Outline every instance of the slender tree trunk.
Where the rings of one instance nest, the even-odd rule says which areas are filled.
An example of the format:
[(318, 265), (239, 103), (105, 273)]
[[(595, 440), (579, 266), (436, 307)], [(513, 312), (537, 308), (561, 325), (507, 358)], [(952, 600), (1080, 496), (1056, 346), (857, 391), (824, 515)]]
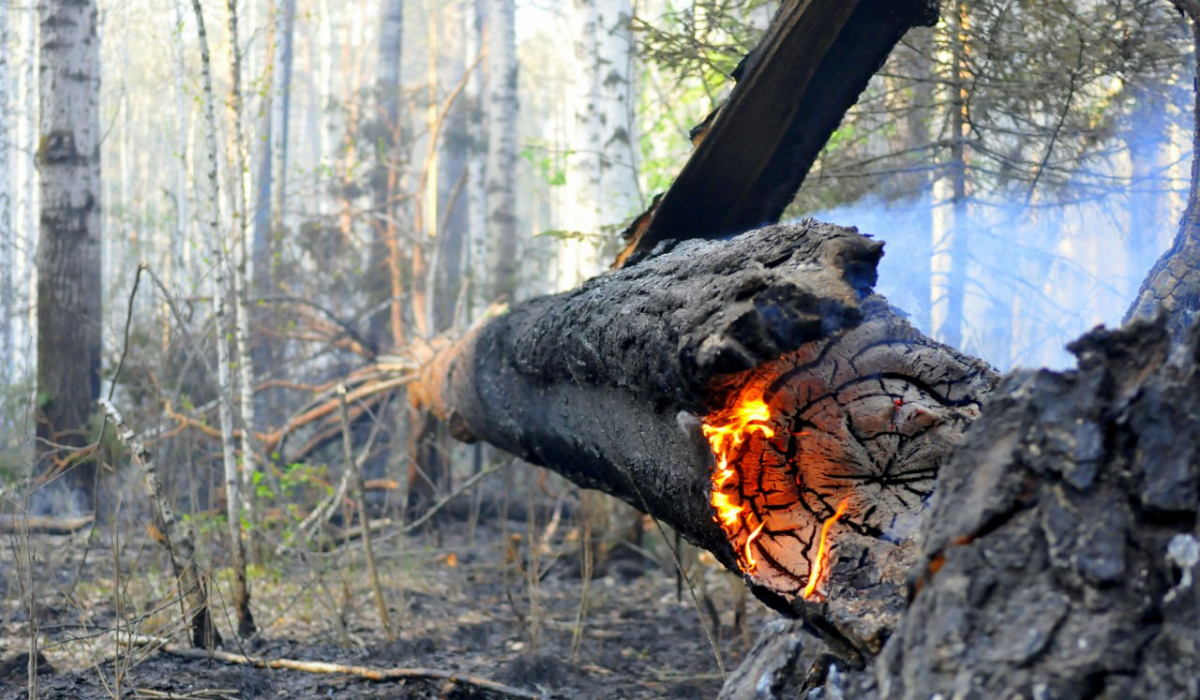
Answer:
[[(463, 246), (466, 238), (467, 206), (464, 195), (468, 176), (466, 167), (470, 146), (469, 122), (471, 105), (465, 95), (460, 94), (453, 102), (442, 129), (439, 183), (439, 198), (441, 209), (438, 213), (435, 265), (431, 278), (432, 308), (431, 320), (435, 334), (454, 325), (462, 279)], [(456, 0), (443, 6), (440, 24), (443, 36), (439, 71), (443, 85), (456, 86), (462, 81), (465, 71), (472, 70), (475, 57), (468, 49), (474, 14), (472, 0)]]
[[(930, 125), (934, 115), (936, 78), (931, 59), (927, 57), (926, 52), (932, 53), (931, 31), (926, 30), (920, 34), (910, 34), (911, 39), (917, 36), (925, 37), (926, 41), (917, 43), (917, 49), (911, 52), (916, 80), (912, 90), (913, 102), (908, 119), (909, 146), (921, 155), (913, 160), (913, 167), (918, 171), (915, 175), (915, 205), (920, 213), (919, 230), (927, 242), (932, 240), (934, 195), (932, 174), (927, 169), (937, 155), (933, 149)], [(931, 302), (931, 250), (918, 245), (914, 255), (904, 257), (912, 263), (904, 269), (912, 274), (911, 288), (917, 301), (914, 313), (917, 326), (926, 332), (932, 333)]]
[[(190, 216), (190, 197), (188, 187), (188, 158), (189, 102), (186, 92), (186, 65), (181, 36), (177, 36), (174, 69), (174, 80), (176, 119), (175, 150), (176, 148), (174, 195), (176, 226), (170, 252), (171, 256), (171, 264), (167, 267), (168, 283), (172, 282), (176, 272), (182, 280), (187, 277), (187, 271), (183, 261), (183, 250), (186, 245)], [(175, 16), (177, 31), (181, 32), (184, 25), (184, 15), (182, 6), (176, 1), (175, 6)]]
[(0, 140), (0, 386), (11, 387), (14, 374), (13, 355), (13, 319), (15, 315), (13, 278), (15, 239), (12, 211), (12, 183), (10, 179), (10, 131), (9, 121), (10, 65), (9, 8), (6, 2), (0, 5), (0, 134), (4, 135)]
[(233, 286), (237, 307), (235, 323), (235, 337), (239, 375), (239, 408), (242, 420), (241, 442), (242, 466), (242, 485), (251, 523), (258, 525), (258, 511), (256, 495), (257, 455), (252, 435), (256, 429), (254, 397), (254, 356), (250, 349), (249, 332), (251, 308), (252, 281), (250, 277), (249, 210), (251, 186), (248, 154), (244, 131), (244, 114), (241, 76), (242, 72), (242, 54), (238, 27), (237, 0), (228, 0), (228, 22), (231, 45), (230, 57), (232, 78), (230, 107), (234, 130), (237, 155), (235, 164), (239, 186), (238, 199), (239, 209), (235, 215), (237, 264), (233, 271)]
[(272, 235), (277, 241), (282, 235), (287, 222), (286, 209), (291, 102), (291, 87), (293, 68), (293, 55), (296, 0), (282, 0), (277, 10), (282, 13), (278, 20), (280, 32), (276, 54), (276, 64), (272, 70), (273, 86), (272, 90), (273, 126), (272, 131), (274, 163), (274, 201), (272, 207)]
[(216, 649), (221, 643), (221, 637), (212, 619), (206, 586), (197, 571), (194, 540), (194, 527), (191, 521), (179, 522), (176, 518), (157, 466), (149, 451), (133, 429), (125, 423), (121, 414), (111, 402), (103, 398), (99, 402), (112, 422), (120, 440), (130, 449), (134, 463), (142, 473), (142, 483), (149, 499), (153, 515), (153, 535), (166, 549), (181, 595), (186, 617), (191, 630), (192, 645), (196, 648)]
[[(483, 97), (483, 88), (489, 63), (484, 60), (469, 77), (466, 87), (466, 102), (468, 110), (468, 142), (465, 191), (466, 219), (466, 239), (463, 268), (470, 286), (468, 300), (468, 317), (473, 320), (479, 317), (487, 303), (486, 294), (490, 289), (487, 262), (487, 219), (485, 169), (486, 143)], [(482, 0), (468, 0), (466, 36), (466, 53), (469, 58), (481, 52), (484, 21)]]
[(366, 288), (372, 298), (390, 299), (387, 313), (373, 316), (369, 325), (369, 339), (379, 350), (389, 343), (395, 347), (403, 345), (405, 337), (401, 301), (405, 255), (399, 242), (396, 224), (398, 209), (394, 202), (397, 192), (399, 154), (398, 150), (401, 134), (400, 102), (401, 96), (400, 76), (403, 32), (403, 0), (384, 0), (381, 6), (381, 25), (376, 84), (379, 126), (372, 179), (372, 209), (378, 214), (374, 226)]
[(486, 198), (488, 251), (487, 266), (490, 273), (490, 296), (492, 300), (511, 299), (517, 287), (518, 277), (517, 259), (518, 241), (515, 194), (513, 173), (516, 165), (517, 69), (515, 38), (515, 0), (486, 0), (487, 80), (485, 91), (485, 107), (487, 114)]
[(571, 169), (568, 174), (570, 212), (566, 217), (579, 235), (564, 240), (559, 257), (557, 286), (561, 289), (573, 287), (604, 269), (615, 252), (615, 233), (627, 219), (638, 212), (642, 204), (637, 178), (637, 132), (635, 116), (636, 81), (634, 77), (634, 49), (631, 29), (632, 3), (628, 0), (575, 0), (577, 35), (575, 51), (579, 64), (576, 71), (578, 81), (572, 101), (574, 129), (571, 141)]
[(215, 112), (210, 53), (200, 0), (191, 0), (197, 21), (202, 65), (204, 100), (203, 108), (207, 130), (206, 141), (209, 159), (208, 215), (210, 241), (213, 253), (212, 295), (215, 312), (218, 365), (218, 398), (231, 556), (235, 582), (234, 603), (237, 612), (239, 637), (248, 637), (255, 633), (255, 624), (249, 607), (250, 590), (246, 572), (242, 520), (241, 487), (234, 448), (233, 383), (230, 370), (232, 362), (229, 350), (229, 322), (227, 316), (228, 291), (226, 277), (230, 269), (227, 252), (227, 243), (221, 231), (219, 201), (219, 158), (216, 139), (217, 125)]
[(967, 193), (967, 171), (965, 139), (967, 134), (966, 16), (967, 4), (964, 0), (957, 0), (946, 15), (946, 29), (951, 49), (950, 79), (948, 88), (951, 92), (949, 117), (951, 133), (950, 160), (948, 164), (950, 221), (940, 240), (934, 243), (943, 250), (934, 252), (943, 256), (942, 267), (945, 279), (942, 286), (944, 315), (934, 337), (953, 347), (962, 347), (964, 320), (965, 291), (969, 253), (967, 240), (969, 221)]
[(274, 140), (274, 104), (278, 97), (275, 76), (276, 58), (280, 36), (278, 0), (272, 0), (268, 29), (266, 67), (269, 74), (263, 78), (268, 90), (262, 98), (258, 116), (257, 143), (257, 159), (254, 176), (256, 186), (254, 212), (253, 265), (253, 276), (256, 293), (264, 297), (272, 288), (271, 250), (273, 214), (272, 204)]
[(38, 4), (41, 35), (40, 131), (36, 158), (41, 178), (41, 211), (38, 247), (38, 409), (39, 469), (43, 474), (67, 465), (63, 483), (72, 490), (76, 511), (94, 508), (95, 461), (88, 459), (70, 466), (72, 454), (54, 446), (80, 447), (88, 443), (88, 424), (100, 387), (102, 317), (99, 118), (100, 55), (97, 8), (94, 0), (44, 0)]
[(36, 299), (37, 272), (35, 259), (28, 251), (33, 250), (37, 239), (39, 200), (38, 176), (33, 145), (37, 143), (38, 123), (38, 73), (37, 66), (39, 54), (38, 23), (38, 11), (35, 4), (30, 3), (25, 6), (25, 23), (21, 38), (23, 45), (18, 102), (22, 105), (17, 126), (17, 141), (25, 147), (16, 153), (18, 169), (16, 186), (17, 222), (19, 249), (15, 251), (15, 284), (19, 285), (14, 302), (27, 310), (14, 317), (14, 338), (21, 350), (22, 361), (17, 361), (17, 373), (24, 379), (33, 374), (35, 364), (29, 350), (36, 343), (36, 306), (32, 301)]

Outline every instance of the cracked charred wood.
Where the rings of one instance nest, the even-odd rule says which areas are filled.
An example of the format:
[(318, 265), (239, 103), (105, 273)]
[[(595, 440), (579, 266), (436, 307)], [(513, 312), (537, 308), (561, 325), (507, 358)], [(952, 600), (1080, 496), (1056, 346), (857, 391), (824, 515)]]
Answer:
[[(1095, 330), (1070, 346), (1079, 359), (1077, 371), (1016, 371), (1000, 381), (980, 418), (940, 470), (933, 506), (922, 526), (921, 555), (911, 577), (911, 601), (873, 667), (839, 675), (814, 694), (797, 693), (799, 671), (750, 659), (722, 696), (732, 698), (854, 697), (870, 700), (941, 697), (972, 698), (1200, 698), (1200, 428), (1200, 325), (1191, 326), (1181, 343), (1171, 343), (1168, 314), (1152, 322), (1137, 321), (1117, 331)], [(792, 641), (787, 628), (769, 628), (758, 646), (772, 650)], [(758, 684), (770, 692), (746, 695)], [(800, 657), (791, 644), (788, 659)]]
[[(989, 368), (917, 333), (871, 291), (882, 245), (853, 230), (811, 221), (750, 231), (728, 241), (691, 241), (661, 248), (638, 263), (595, 278), (576, 290), (523, 303), (439, 350), (410, 391), (410, 399), (448, 421), (455, 437), (486, 441), (587, 487), (607, 492), (660, 519), (746, 577), (756, 594), (775, 609), (817, 620), (827, 609), (803, 612), (792, 606), (816, 576), (818, 534), (835, 506), (847, 502), (826, 557), (836, 554), (842, 534), (911, 553), (911, 519), (923, 508), (941, 458), (956, 441), (995, 379)], [(738, 405), (751, 390), (768, 410), (728, 453), (725, 466), (745, 476), (714, 483), (713, 419)], [(739, 511), (718, 521), (718, 500)], [(854, 554), (879, 569), (872, 552)]]
[(1080, 361), (1076, 372), (1014, 372), (998, 386), (985, 414), (943, 470), (923, 542), (923, 572), (914, 599), (877, 670), (880, 698), (926, 698), (937, 692), (964, 697), (1129, 698), (1200, 698), (1200, 589), (1196, 578), (1200, 552), (1197, 531), (1200, 481), (1200, 328), (1193, 326), (1182, 346), (1172, 353), (1165, 319), (1136, 323), (1116, 331), (1096, 330), (1070, 346)]
[(779, 220), (827, 141), (902, 36), (914, 26), (931, 26), (937, 19), (937, 4), (929, 0), (784, 0), (760, 44), (743, 61), (733, 76), (739, 81), (720, 110), (703, 125), (693, 140), (698, 146), (669, 190), (626, 232), (628, 243), (619, 263), (636, 253), (646, 253), (667, 239), (719, 238)]

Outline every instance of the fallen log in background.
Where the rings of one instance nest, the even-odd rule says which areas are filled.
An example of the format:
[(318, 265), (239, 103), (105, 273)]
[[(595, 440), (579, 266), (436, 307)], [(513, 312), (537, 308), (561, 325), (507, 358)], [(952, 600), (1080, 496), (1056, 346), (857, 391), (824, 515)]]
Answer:
[[(727, 241), (690, 241), (592, 280), (576, 290), (519, 305), (439, 351), (409, 395), (448, 421), (457, 438), (484, 440), (587, 487), (605, 491), (662, 520), (735, 571), (746, 572), (756, 594), (777, 609), (796, 616), (792, 603), (809, 579), (813, 533), (839, 499), (850, 495), (852, 506), (843, 528), (874, 540), (893, 533), (900, 510), (920, 509), (939, 460), (960, 433), (994, 380), (989, 368), (920, 335), (870, 292), (882, 245), (850, 229), (810, 221), (755, 230)], [(745, 448), (795, 459), (778, 485), (747, 481), (729, 495), (745, 505), (746, 518), (728, 532), (716, 521), (711, 503), (714, 459), (700, 426), (710, 412), (719, 411), (749, 382), (783, 378), (768, 400), (777, 404), (780, 437), (769, 445), (748, 441)], [(811, 433), (813, 440), (791, 441), (781, 430)], [(747, 529), (762, 524), (752, 547)], [(761, 571), (747, 566), (750, 557), (764, 561)], [(894, 500), (902, 490), (903, 509)]]

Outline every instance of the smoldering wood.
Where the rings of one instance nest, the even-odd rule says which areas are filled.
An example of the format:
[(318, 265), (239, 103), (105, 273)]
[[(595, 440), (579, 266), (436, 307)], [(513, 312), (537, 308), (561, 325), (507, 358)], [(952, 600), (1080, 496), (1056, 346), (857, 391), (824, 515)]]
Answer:
[(700, 128), (697, 147), (670, 189), (628, 230), (629, 245), (620, 258), (649, 251), (666, 239), (720, 238), (778, 220), (811, 169), (823, 147), (902, 36), (914, 26), (930, 26), (937, 20), (937, 4), (928, 0), (784, 0), (759, 46), (744, 59), (734, 76), (739, 82), (716, 114)]
[(1200, 694), (1200, 593), (1196, 579), (1200, 542), (1196, 540), (1200, 491), (1200, 328), (1193, 326), (1182, 346), (1172, 353), (1166, 319), (1153, 323), (1135, 323), (1117, 331), (1096, 330), (1071, 345), (1080, 367), (1072, 372), (1015, 371), (999, 386), (984, 415), (944, 469), (921, 549), (925, 565), (913, 603), (881, 659), (877, 680), (883, 697), (913, 698), (969, 685), (983, 698), (1021, 694), (1057, 697), (1197, 698)]
[[(738, 572), (738, 557), (710, 507), (711, 452), (699, 429), (704, 415), (722, 406), (738, 376), (798, 349), (813, 360), (787, 378), (788, 397), (807, 385), (817, 399), (816, 384), (849, 378), (839, 365), (856, 366), (906, 397), (908, 390), (893, 382), (908, 375), (915, 387), (958, 386), (977, 403), (994, 380), (989, 368), (921, 336), (871, 292), (882, 245), (852, 230), (809, 220), (800, 224), (766, 227), (726, 241), (696, 241), (661, 246), (654, 256), (589, 281), (576, 290), (520, 304), (443, 349), (424, 369), (421, 381), (410, 387), (410, 398), (447, 420), (456, 438), (484, 440), (536, 464), (546, 466), (582, 486), (606, 492), (661, 520)], [(851, 400), (849, 387), (833, 386), (834, 401), (819, 404), (848, 425), (881, 426), (896, 418), (892, 401)], [(783, 573), (748, 580), (757, 596), (788, 615), (800, 614), (791, 606), (801, 565), (793, 556)], [(874, 469), (865, 433), (850, 440), (844, 430), (832, 428), (825, 445), (868, 474)], [(951, 436), (921, 454), (919, 471), (932, 470), (962, 425), (953, 420), (914, 427)], [(786, 527), (803, 527), (806, 537), (819, 514), (802, 505), (776, 535), (787, 538)], [(903, 448), (913, 433), (878, 449)], [(857, 504), (866, 526), (868, 503)], [(873, 348), (889, 349), (865, 359)]]
[[(1116, 331), (1097, 329), (1070, 346), (1080, 365), (1073, 371), (1016, 371), (1003, 379), (966, 437), (942, 467), (931, 512), (922, 527), (920, 562), (912, 571), (899, 620), (876, 662), (864, 670), (842, 674), (835, 687), (821, 689), (825, 696), (901, 699), (934, 697), (1200, 698), (1200, 539), (1200, 326), (1192, 326), (1181, 343), (1172, 343), (1168, 314), (1152, 322), (1136, 322)], [(758, 659), (732, 678), (727, 697), (741, 697), (765, 677), (773, 689), (762, 698), (819, 697), (801, 692), (798, 667), (789, 681), (781, 682), (778, 669)], [(788, 630), (768, 629), (760, 648), (778, 649)]]

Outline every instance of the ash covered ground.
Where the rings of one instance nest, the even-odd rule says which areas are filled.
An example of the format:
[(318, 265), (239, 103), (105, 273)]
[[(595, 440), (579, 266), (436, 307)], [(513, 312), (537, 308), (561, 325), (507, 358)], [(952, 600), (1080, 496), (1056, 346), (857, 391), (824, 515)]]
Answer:
[[(685, 588), (679, 593), (672, 550), (650, 523), (641, 547), (617, 543), (605, 560), (597, 563), (585, 591), (578, 525), (567, 509), (547, 505), (531, 529), (528, 521), (485, 514), (474, 527), (464, 518), (446, 516), (431, 529), (405, 536), (394, 526), (382, 528), (373, 538), (384, 592), (397, 633), (392, 641), (383, 633), (358, 541), (323, 552), (272, 557), (252, 571), (254, 609), (261, 636), (242, 649), (259, 657), (316, 661), (378, 668), (421, 667), (476, 676), (560, 698), (713, 698), (723, 679), (701, 617), (712, 632), (726, 667), (732, 670), (771, 614), (748, 595), (739, 580), (686, 548), (683, 554), (697, 600)], [(165, 557), (138, 518), (118, 519), (89, 532), (66, 536), (31, 535), (26, 541), (8, 534), (0, 558), (0, 660), (0, 700), (27, 698), (26, 657), (31, 622), (17, 558), (32, 550), (37, 603), (35, 618), (44, 662), (36, 689), (40, 698), (436, 698), (501, 697), (466, 684), (437, 681), (372, 682), (341, 674), (324, 675), (184, 658), (117, 645), (116, 631), (173, 635), (173, 642), (184, 644)], [(217, 619), (228, 651), (240, 650), (231, 633), (230, 578), (218, 551), (213, 560)], [(530, 584), (532, 566), (542, 573), (535, 585)], [(531, 561), (530, 532), (537, 544)]]

